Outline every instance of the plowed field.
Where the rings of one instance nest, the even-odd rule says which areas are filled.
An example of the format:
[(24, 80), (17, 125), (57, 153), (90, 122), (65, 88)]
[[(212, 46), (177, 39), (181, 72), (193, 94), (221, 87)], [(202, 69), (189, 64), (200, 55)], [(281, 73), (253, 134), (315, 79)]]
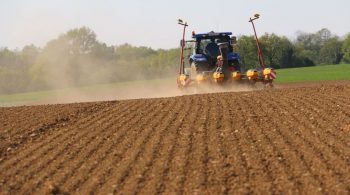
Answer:
[(305, 87), (297, 87), (249, 92), (237, 92), (193, 95), (165, 98), (116, 101), (106, 102), (0, 108), (0, 194), (41, 194), (45, 193), (94, 194), (153, 194), (157, 193), (172, 194), (231, 194), (235, 193), (280, 194), (350, 194), (350, 85), (342, 83), (333, 84)]

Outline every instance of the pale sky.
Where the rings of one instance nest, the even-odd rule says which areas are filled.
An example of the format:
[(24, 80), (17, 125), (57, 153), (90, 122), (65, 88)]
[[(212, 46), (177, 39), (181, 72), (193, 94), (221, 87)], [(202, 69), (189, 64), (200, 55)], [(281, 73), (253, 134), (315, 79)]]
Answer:
[(178, 0), (174, 1), (166, 0), (0, 0), (0, 47), (8, 47), (12, 49), (21, 49), (24, 45), (32, 44), (42, 47), (49, 41), (70, 29), (85, 26), (91, 28), (97, 35), (97, 39), (109, 45), (119, 45), (125, 43), (129, 43), (136, 46), (146, 46), (154, 48), (173, 48), (178, 46), (182, 29), (177, 23), (177, 19), (181, 18), (189, 23), (187, 34), (189, 39), (192, 29), (197, 32), (222, 31), (230, 31), (237, 35), (249, 35), (253, 34), (248, 18), (257, 12), (262, 16), (256, 23), (257, 30), (259, 35), (268, 32), (293, 38), (298, 30), (306, 32), (315, 32), (323, 28), (329, 28), (332, 33), (342, 36), (350, 32), (350, 0), (258, 0)]

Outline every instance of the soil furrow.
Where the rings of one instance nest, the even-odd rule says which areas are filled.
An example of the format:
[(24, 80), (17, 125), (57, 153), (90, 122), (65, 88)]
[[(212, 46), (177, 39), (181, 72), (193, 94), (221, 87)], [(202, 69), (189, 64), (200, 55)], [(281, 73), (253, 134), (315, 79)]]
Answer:
[(193, 106), (192, 103), (192, 99), (186, 98), (185, 100), (177, 105), (183, 109), (183, 111), (179, 112), (177, 117), (172, 121), (175, 123), (168, 127), (167, 132), (168, 130), (169, 135), (165, 136), (163, 141), (162, 146), (156, 156), (152, 156), (153, 160), (152, 166), (148, 167), (142, 174), (144, 177), (139, 179), (137, 184), (137, 188), (134, 190), (139, 194), (154, 194), (161, 193), (164, 189), (164, 181), (169, 169), (170, 162), (173, 158), (174, 150), (178, 143), (178, 138), (180, 129), (182, 125), (186, 120), (190, 111)]
[[(6, 158), (10, 158), (11, 154), (15, 154), (15, 150), (19, 149), (28, 142), (31, 144), (37, 140), (38, 138), (39, 140), (50, 132), (51, 134), (53, 130), (67, 126), (73, 123), (80, 117), (85, 117), (81, 113), (87, 112), (91, 110), (97, 111), (102, 109), (106, 107), (100, 105), (89, 108), (91, 107), (86, 108), (81, 111), (79, 109), (75, 112), (68, 112), (65, 114), (60, 115), (60, 114), (53, 116), (42, 117), (39, 119), (30, 120), (33, 121), (40, 121), (35, 124), (40, 124), (38, 125), (29, 127), (19, 124), (16, 120), (15, 126), (11, 129), (19, 129), (17, 133), (13, 135), (7, 136), (7, 137), (11, 137), (10, 140), (10, 145), (6, 142), (6, 136), (4, 136), (5, 142), (1, 144), (1, 148), (5, 149), (9, 147), (14, 148), (13, 153), (6, 153)], [(102, 105), (110, 105), (106, 103)], [(43, 123), (42, 118), (45, 118)], [(67, 109), (69, 108), (67, 105)], [(42, 112), (46, 113), (45, 111)]]
[(230, 92), (190, 95), (175, 97), (118, 101), (0, 108), (0, 194), (199, 194), (350, 194), (350, 188), (350, 97), (350, 82), (324, 83), (307, 86), (299, 85), (292, 87), (236, 92)]
[[(240, 114), (247, 117), (240, 119), (242, 122), (242, 126), (246, 129), (237, 133), (241, 136), (240, 137), (244, 142), (245, 147), (243, 149), (244, 154), (248, 160), (248, 168), (250, 168), (248, 173), (250, 176), (249, 181), (250, 187), (254, 188), (253, 193), (266, 193), (271, 192), (276, 193), (273, 187), (273, 183), (274, 179), (272, 174), (266, 165), (266, 161), (265, 158), (266, 154), (260, 148), (257, 144), (256, 131), (257, 128), (261, 128), (253, 119), (251, 110), (256, 106), (253, 102), (253, 99), (250, 100), (250, 103), (246, 102), (246, 104), (244, 103), (246, 98), (239, 97), (237, 101), (237, 106), (243, 108), (245, 107), (249, 109), (242, 109), (240, 113), (237, 113), (238, 116)], [(261, 185), (256, 185), (257, 182)]]
[[(303, 125), (299, 123), (294, 122), (299, 120), (297, 117), (293, 117), (293, 120), (285, 120), (285, 126), (287, 123), (290, 129), (282, 132), (289, 134), (289, 138), (288, 139), (290, 144), (294, 147), (299, 149), (298, 151), (302, 160), (307, 164), (309, 171), (313, 176), (318, 182), (320, 186), (317, 191), (322, 191), (325, 189), (332, 189), (331, 185), (343, 185), (342, 182), (335, 182), (333, 177), (329, 177), (328, 178), (329, 174), (334, 175), (335, 171), (333, 170), (335, 167), (330, 165), (328, 161), (322, 156), (326, 153), (316, 149), (306, 137), (304, 134), (310, 130), (300, 125)], [(293, 112), (286, 104), (285, 107), (283, 102), (276, 99), (275, 102), (278, 102), (282, 108), (287, 108), (286, 111), (291, 113)], [(274, 104), (275, 109), (281, 112), (280, 108), (275, 106), (277, 104)], [(297, 127), (293, 124), (298, 124), (298, 127)], [(324, 170), (320, 172), (317, 170)], [(308, 138), (313, 138), (311, 137), (309, 136)], [(293, 132), (293, 134), (290, 133)]]
[[(62, 167), (64, 162), (74, 160), (74, 158), (78, 156), (78, 154), (81, 150), (85, 150), (84, 146), (91, 144), (93, 141), (99, 137), (99, 131), (93, 131), (88, 134), (84, 134), (84, 137), (81, 139), (72, 137), (69, 143), (69, 147), (71, 148), (69, 152), (64, 152), (67, 151), (66, 146), (62, 147), (55, 147), (52, 152), (48, 153), (43, 153), (46, 155), (47, 161), (41, 162), (31, 166), (31, 169), (28, 169), (28, 171), (23, 171), (17, 175), (16, 179), (17, 181), (17, 186), (21, 186), (26, 194), (27, 192), (25, 188), (26, 186), (22, 186), (20, 178), (24, 180), (34, 180), (36, 186), (40, 186), (43, 180), (56, 171)], [(113, 125), (113, 123), (108, 123), (109, 127)], [(38, 157), (39, 160), (42, 157)], [(111, 117), (114, 115), (110, 115)], [(60, 144), (57, 145), (60, 146)]]
[[(102, 193), (106, 190), (109, 192), (118, 192), (124, 183), (126, 179), (130, 176), (132, 176), (130, 172), (135, 163), (139, 161), (139, 159), (143, 154), (146, 148), (147, 143), (157, 134), (157, 130), (153, 128), (161, 123), (166, 122), (162, 120), (169, 120), (169, 117), (161, 112), (161, 108), (155, 112), (154, 116), (145, 122), (148, 122), (139, 128), (141, 128), (139, 133), (142, 133), (137, 137), (141, 139), (135, 140), (135, 146), (132, 148), (133, 150), (127, 152), (123, 157), (118, 164), (120, 164), (114, 172), (110, 172), (112, 175), (105, 175), (101, 182), (108, 179), (103, 188), (98, 188), (98, 186), (86, 189), (81, 193), (92, 193), (96, 191), (98, 193)], [(174, 106), (176, 102), (172, 99), (170, 102), (163, 104), (167, 106), (163, 110), (168, 110)]]
[[(346, 146), (350, 148), (350, 139), (345, 132), (343, 134), (340, 124), (347, 122), (350, 122), (350, 116), (339, 118), (338, 117), (339, 122), (338, 124), (332, 123), (334, 121), (333, 117), (329, 116), (336, 115), (337, 115), (341, 117), (344, 113), (344, 112), (338, 114), (334, 114), (339, 110), (340, 107), (339, 104), (335, 102), (330, 104), (331, 100), (320, 102), (316, 102), (312, 99), (306, 97), (302, 103), (305, 105), (307, 114), (311, 124), (316, 126), (320, 129), (318, 130), (325, 132), (331, 136), (327, 136), (327, 139), (332, 137), (336, 140), (340, 140), (342, 142), (341, 144)], [(317, 108), (322, 108), (322, 110), (321, 111), (317, 110), (312, 112), (311, 110)], [(338, 133), (333, 133), (334, 129), (336, 129)], [(350, 107), (347, 111), (347, 113), (350, 113)]]
[[(230, 97), (223, 98), (219, 98), (219, 102), (227, 108), (222, 110), (223, 113), (222, 118), (223, 122), (223, 126), (230, 134), (226, 133), (222, 138), (223, 144), (226, 149), (226, 153), (228, 154), (227, 158), (232, 166), (229, 170), (230, 175), (227, 179), (228, 186), (231, 186), (228, 190), (228, 194), (237, 193), (242, 193), (247, 194), (252, 192), (249, 182), (249, 172), (248, 161), (242, 147), (242, 140), (238, 135), (239, 131), (244, 131), (244, 127), (242, 121), (246, 119), (242, 118), (240, 113), (243, 108), (236, 104), (238, 97), (234, 96), (234, 98)], [(234, 103), (232, 104), (229, 103), (231, 98), (233, 99)]]
[[(342, 156), (338, 156), (332, 149), (332, 147), (327, 147), (328, 145), (326, 141), (326, 143), (322, 143), (322, 141), (318, 135), (317, 137), (317, 129), (312, 127), (310, 124), (301, 120), (301, 117), (295, 117), (298, 115), (294, 114), (296, 115), (291, 115), (294, 120), (294, 121), (298, 121), (300, 127), (295, 129), (297, 130), (301, 129), (300, 130), (298, 134), (295, 135), (298, 135), (314, 152), (315, 150), (315, 154), (319, 154), (318, 156), (321, 161), (322, 162), (327, 166), (329, 170), (332, 170), (333, 174), (336, 174), (336, 177), (339, 177), (339, 180), (343, 180), (344, 176), (341, 173), (348, 171), (349, 171), (349, 167)], [(338, 167), (333, 167), (329, 162), (337, 162)], [(348, 154), (343, 155), (345, 156), (349, 156), (349, 151), (350, 150), (345, 150), (343, 151)], [(304, 113), (306, 117), (303, 118), (310, 118), (306, 111)]]
[(228, 129), (223, 128), (223, 114), (224, 110), (229, 106), (223, 105), (217, 97), (213, 96), (210, 101), (214, 102), (214, 106), (210, 106), (209, 102), (203, 106), (208, 108), (207, 115), (208, 121), (206, 124), (205, 128), (208, 133), (208, 151), (209, 161), (208, 165), (207, 170), (210, 170), (208, 176), (208, 193), (211, 194), (219, 193), (222, 194), (228, 194), (228, 188), (229, 190), (228, 182), (228, 178), (231, 174), (229, 167), (232, 166), (228, 160), (228, 155), (223, 144), (224, 140), (222, 138), (223, 136), (227, 136)]
[[(145, 156), (146, 166), (142, 166), (142, 163), (138, 163), (134, 168), (138, 171), (133, 175), (137, 175), (136, 179), (129, 179), (129, 183), (126, 182), (124, 186), (125, 191), (129, 191), (132, 193), (139, 193), (141, 188), (143, 188), (145, 183), (147, 183), (152, 180), (154, 175), (150, 175), (150, 172), (156, 168), (160, 171), (162, 171), (162, 166), (160, 165), (156, 166), (157, 162), (164, 163), (164, 161), (159, 161), (162, 154), (162, 156), (166, 155), (162, 152), (163, 147), (164, 149), (168, 148), (167, 145), (163, 145), (170, 142), (166, 141), (173, 136), (175, 132), (174, 126), (180, 125), (183, 121), (189, 108), (185, 108), (184, 105), (189, 102), (182, 102), (177, 104), (172, 108), (173, 112), (172, 117), (168, 123), (162, 124), (157, 128), (160, 133), (159, 139), (155, 145), (152, 150), (150, 150), (149, 156), (146, 151), (144, 155)], [(156, 191), (157, 185), (152, 185), (154, 186), (150, 186), (149, 190), (153, 190), (153, 195)], [(129, 188), (131, 190), (126, 190)], [(137, 166), (139, 167), (137, 170)]]
[[(157, 129), (155, 133), (157, 133), (140, 149), (145, 148), (145, 150), (140, 152), (141, 155), (137, 158), (142, 159), (142, 161), (136, 159), (132, 166), (127, 170), (131, 173), (127, 173), (128, 177), (121, 182), (118, 187), (118, 191), (127, 191), (133, 194), (138, 192), (140, 183), (141, 183), (147, 179), (147, 174), (153, 165), (155, 160), (159, 154), (159, 151), (163, 143), (164, 137), (170, 133), (168, 128), (175, 122), (177, 113), (181, 108), (176, 106), (180, 106), (175, 104), (175, 107), (171, 107), (174, 113), (168, 115), (169, 118), (163, 119), (162, 123), (157, 124), (151, 128)], [(112, 191), (115, 189), (109, 189)]]
[[(69, 176), (67, 175), (62, 179), (63, 185), (67, 191), (74, 191), (79, 189), (79, 186), (85, 183), (89, 177), (85, 177), (88, 175), (95, 175), (100, 172), (99, 167), (103, 164), (109, 159), (121, 155), (113, 150), (122, 144), (126, 137), (131, 136), (134, 132), (129, 129), (124, 127), (128, 127), (136, 125), (142, 120), (142, 116), (137, 112), (129, 112), (124, 118), (114, 126), (106, 130), (110, 133), (107, 134), (108, 137), (106, 141), (105, 139), (102, 145), (97, 148), (97, 151), (94, 155), (90, 157), (88, 162), (84, 162), (84, 158), (80, 158), (80, 163), (76, 166), (75, 170)], [(147, 102), (149, 103), (142, 104), (141, 103), (142, 107), (148, 107), (149, 111), (155, 108), (151, 102)], [(138, 104), (138, 106), (135, 111), (141, 108)]]
[[(84, 187), (81, 186), (91, 186), (90, 191), (91, 189), (95, 190), (99, 184), (105, 180), (113, 171), (115, 167), (114, 165), (118, 164), (125, 155), (126, 151), (132, 147), (133, 142), (139, 134), (139, 128), (146, 124), (152, 119), (154, 115), (160, 111), (161, 107), (158, 105), (160, 101), (153, 101), (144, 104), (143, 109), (141, 109), (137, 112), (134, 113), (130, 112), (132, 118), (128, 122), (119, 124), (116, 128), (118, 128), (119, 132), (116, 136), (121, 132), (125, 132), (123, 139), (114, 140), (111, 145), (105, 148), (105, 155), (99, 157), (100, 161), (95, 160), (93, 161), (97, 163), (90, 163), (85, 174), (86, 175), (93, 175), (93, 177), (82, 177), (85, 179), (76, 179), (72, 178), (71, 182), (66, 182), (68, 185), (67, 189), (70, 191), (76, 191), (80, 192)], [(145, 117), (139, 113), (150, 113)], [(77, 176), (78, 178), (82, 178), (81, 177)]]
[(157, 193), (172, 194), (176, 193), (179, 194), (183, 193), (183, 187), (188, 170), (189, 162), (189, 155), (192, 149), (192, 141), (193, 137), (191, 129), (193, 124), (198, 118), (198, 114), (197, 109), (198, 101), (194, 98), (188, 97), (184, 97), (184, 102), (183, 107), (188, 107), (188, 111), (181, 125), (176, 133), (176, 141), (173, 147), (170, 152), (169, 158), (166, 162), (167, 166), (162, 174), (163, 178), (159, 187), (157, 190)]
[(206, 192), (206, 165), (208, 160), (207, 158), (205, 142), (205, 136), (206, 132), (205, 127), (206, 122), (208, 119), (205, 113), (207, 108), (204, 107), (202, 101), (208, 101), (208, 95), (204, 95), (204, 100), (199, 100), (198, 104), (199, 108), (196, 112), (200, 114), (197, 119), (189, 130), (190, 130), (192, 135), (190, 140), (192, 144), (191, 145), (190, 150), (188, 156), (188, 161), (187, 169), (185, 175), (185, 179), (183, 183), (183, 189), (182, 193), (189, 194), (195, 194), (201, 192)]
[[(28, 158), (32, 158), (33, 154), (37, 154), (38, 149), (39, 150), (43, 151), (43, 148), (48, 146), (49, 145), (53, 142), (58, 142), (60, 143), (70, 137), (78, 133), (75, 129), (86, 129), (93, 124), (97, 122), (100, 122), (100, 120), (103, 120), (103, 113), (108, 114), (113, 112), (113, 110), (108, 109), (107, 112), (104, 110), (99, 111), (99, 112), (86, 117), (79, 120), (70, 127), (68, 127), (53, 129), (53, 133), (46, 136), (41, 137), (28, 145), (21, 146), (26, 149), (21, 153), (17, 153), (17, 152), (13, 154), (14, 158), (10, 159), (2, 164), (0, 164), (0, 169), (6, 169), (14, 164), (18, 164), (22, 161)], [(20, 147), (18, 150), (23, 151)]]
[[(58, 172), (59, 169), (50, 169), (44, 172), (49, 173), (40, 177), (43, 178), (39, 184), (35, 188), (40, 191), (35, 193), (41, 194), (40, 190), (45, 190), (46, 186), (42, 184), (44, 184), (48, 178), (54, 178), (46, 183), (53, 185), (62, 186), (61, 190), (66, 191), (62, 182), (70, 182), (68, 181), (76, 172), (83, 173), (80, 169), (82, 166), (86, 169), (86, 164), (85, 159), (91, 159), (90, 163), (91, 162), (95, 163), (97, 161), (92, 161), (93, 157), (97, 154), (102, 154), (101, 149), (104, 145), (108, 144), (113, 135), (117, 130), (112, 128), (115, 123), (122, 124), (130, 121), (129, 116), (126, 112), (119, 115), (115, 115), (115, 117), (109, 121), (99, 126), (98, 130), (94, 128), (92, 129), (97, 133), (90, 138), (93, 138), (87, 141), (89, 142), (79, 142), (79, 147), (72, 146), (73, 148), (77, 148), (73, 157), (68, 156), (69, 154), (62, 155), (60, 159), (54, 162), (58, 165), (51, 164), (52, 167), (72, 167), (73, 170), (68, 172)], [(139, 103), (135, 103), (128, 109), (134, 109), (136, 110), (140, 108), (145, 105)], [(74, 151), (73, 149), (70, 151)], [(39, 188), (42, 187), (42, 189)]]
[[(266, 109), (268, 109), (265, 101), (259, 101), (259, 99), (253, 99), (253, 105), (257, 105), (261, 108), (259, 110), (255, 109), (251, 109), (251, 115), (250, 119), (254, 125), (250, 125), (253, 127), (251, 133), (255, 144), (260, 150), (262, 160), (267, 171), (269, 172), (271, 179), (273, 179), (273, 193), (280, 194), (286, 193), (285, 189), (294, 189), (294, 184), (288, 176), (292, 174), (288, 171), (288, 167), (282, 160), (284, 156), (282, 155), (280, 151), (276, 146), (276, 145), (266, 134), (267, 131), (270, 131), (269, 126), (269, 120), (265, 120), (266, 118)], [(246, 99), (241, 101), (247, 105), (250, 103)], [(285, 186), (282, 188), (278, 186)]]

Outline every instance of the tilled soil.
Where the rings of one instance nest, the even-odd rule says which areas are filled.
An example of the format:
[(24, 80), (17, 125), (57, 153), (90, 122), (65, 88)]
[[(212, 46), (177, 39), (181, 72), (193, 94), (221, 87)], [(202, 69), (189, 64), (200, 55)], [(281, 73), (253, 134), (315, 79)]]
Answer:
[(350, 194), (350, 85), (345, 83), (333, 83), (314, 86), (245, 92), (206, 94), (164, 98), (56, 105), (0, 108), (0, 194), (107, 194), (111, 193), (120, 194), (245, 194), (249, 193), (266, 194)]

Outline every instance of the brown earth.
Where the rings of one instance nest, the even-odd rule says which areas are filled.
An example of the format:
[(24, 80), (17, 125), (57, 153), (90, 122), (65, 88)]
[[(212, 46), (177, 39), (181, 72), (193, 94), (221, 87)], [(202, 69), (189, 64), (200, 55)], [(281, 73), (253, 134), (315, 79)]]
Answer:
[(0, 109), (0, 194), (106, 194), (110, 193), (123, 194), (242, 194), (253, 193), (262, 194), (350, 194), (350, 83), (332, 83), (305, 87), (301, 86), (249, 92), (235, 92), (193, 95), (165, 98), (57, 105), (9, 107)]

